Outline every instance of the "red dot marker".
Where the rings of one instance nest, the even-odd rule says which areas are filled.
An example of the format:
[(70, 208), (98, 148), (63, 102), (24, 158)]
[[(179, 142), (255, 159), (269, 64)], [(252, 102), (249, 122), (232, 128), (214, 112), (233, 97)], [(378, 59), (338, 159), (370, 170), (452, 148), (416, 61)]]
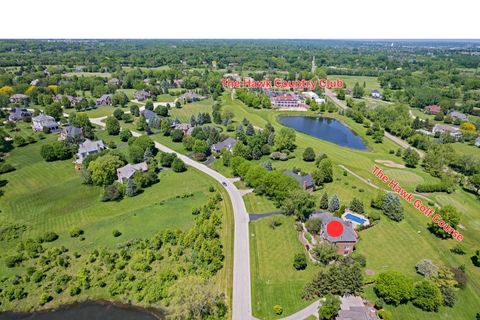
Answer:
[(327, 224), (327, 232), (329, 236), (334, 237), (338, 237), (341, 235), (342, 235), (344, 228), (342, 223), (338, 221), (332, 221)]

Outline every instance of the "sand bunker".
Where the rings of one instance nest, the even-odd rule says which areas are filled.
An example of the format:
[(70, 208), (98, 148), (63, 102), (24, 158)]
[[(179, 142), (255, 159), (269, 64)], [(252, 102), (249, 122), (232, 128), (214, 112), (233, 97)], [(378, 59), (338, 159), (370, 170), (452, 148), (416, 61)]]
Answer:
[(405, 166), (401, 164), (396, 163), (390, 160), (375, 160), (375, 162), (382, 164), (388, 167), (397, 168), (405, 168)]

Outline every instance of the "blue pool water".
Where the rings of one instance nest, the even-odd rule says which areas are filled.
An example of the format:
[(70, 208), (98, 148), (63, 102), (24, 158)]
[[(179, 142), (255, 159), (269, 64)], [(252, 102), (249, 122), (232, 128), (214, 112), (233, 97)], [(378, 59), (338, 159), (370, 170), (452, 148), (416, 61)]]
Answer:
[(348, 213), (344, 217), (347, 219), (362, 225), (366, 222), (366, 220), (356, 216)]

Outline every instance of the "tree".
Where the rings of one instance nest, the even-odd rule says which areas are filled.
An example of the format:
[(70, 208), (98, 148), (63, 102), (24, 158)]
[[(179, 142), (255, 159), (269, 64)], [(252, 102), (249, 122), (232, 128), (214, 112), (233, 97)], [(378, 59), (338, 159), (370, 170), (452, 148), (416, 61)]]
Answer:
[(45, 107), (45, 114), (46, 114), (53, 117), (57, 120), (58, 120), (62, 117), (63, 113), (63, 110), (61, 106), (59, 105), (49, 105)]
[(91, 177), (94, 184), (106, 186), (111, 184), (115, 181), (117, 173), (116, 170), (125, 164), (117, 155), (109, 154), (105, 154), (90, 162), (87, 169)]
[(122, 198), (122, 194), (120, 190), (118, 189), (116, 185), (110, 184), (112, 185), (107, 185), (104, 190), (104, 192), (102, 196), (102, 201), (114, 201)]
[(117, 120), (121, 120), (123, 115), (124, 115), (124, 111), (121, 109), (117, 108), (113, 111), (113, 115)]
[(420, 159), (420, 157), (417, 152), (413, 149), (409, 147), (410, 148), (405, 149), (403, 156), (403, 158), (407, 167), (415, 168), (418, 163)]
[(383, 199), (382, 208), (383, 211), (386, 216), (395, 221), (400, 221), (404, 218), (403, 209), (403, 208), (400, 202), (400, 198), (396, 195), (392, 193), (387, 193)]
[(164, 117), (168, 117), (169, 113), (168, 107), (160, 105), (155, 108), (155, 111), (159, 116)]
[(316, 183), (319, 184), (328, 183), (333, 181), (333, 168), (331, 160), (327, 158), (325, 158), (318, 162), (318, 169), (316, 175)]
[(64, 160), (70, 158), (72, 154), (71, 155), (71, 151), (65, 143), (64, 141), (56, 141), (52, 143), (52, 147), (55, 154), (56, 159), (60, 160)]
[(363, 279), (361, 269), (357, 263), (349, 263), (347, 259), (333, 264), (330, 268), (322, 268), (315, 276), (311, 283), (307, 284), (304, 289), (302, 295), (304, 299), (312, 299), (322, 297), (327, 294), (342, 295), (357, 295), (362, 291)]
[(128, 179), (125, 188), (125, 194), (130, 197), (132, 197), (136, 195), (138, 191), (138, 188), (134, 180), (132, 179)]
[(320, 209), (324, 209), (324, 210), (328, 209), (329, 201), (327, 192), (324, 192), (321, 198), (320, 203)]
[(153, 111), (154, 107), (153, 102), (150, 100), (148, 100), (145, 105), (145, 109), (152, 111)]
[(122, 129), (119, 136), (121, 141), (126, 142), (130, 139), (131, 136), (132, 138), (132, 132), (131, 134), (130, 130), (126, 129)]
[(289, 191), (287, 195), (283, 200), (281, 204), (281, 207), (284, 212), (289, 215), (295, 215), (300, 221), (305, 221), (308, 217), (315, 209), (315, 200), (313, 196), (309, 193), (303, 190), (297, 189)]
[(44, 160), (48, 162), (56, 160), (56, 156), (53, 148), (52, 145), (48, 144), (44, 144), (46, 145), (42, 145), (40, 152), (41, 155)]
[(473, 187), (478, 194), (480, 190), (480, 173), (477, 173), (468, 178), (468, 180)]
[(315, 153), (312, 147), (307, 147), (304, 152), (303, 155), (303, 160), (307, 162), (313, 162), (315, 159)]
[(473, 263), (476, 267), (480, 267), (480, 250), (476, 250), (475, 254), (476, 255), (472, 256), (472, 261)]
[(210, 280), (206, 280), (199, 276), (185, 276), (180, 278), (171, 285), (168, 290), (168, 296), (170, 309), (170, 316), (175, 319), (225, 319), (228, 309), (225, 301), (225, 297), (214, 289), (215, 287)]
[(131, 144), (129, 147), (129, 156), (130, 162), (135, 163), (139, 163), (143, 161), (144, 159), (144, 151), (140, 146)]
[(178, 156), (174, 153), (168, 153), (162, 152), (160, 155), (160, 164), (164, 167), (171, 167), (173, 160)]
[(131, 105), (130, 107), (130, 111), (133, 116), (138, 117), (140, 116), (140, 111), (138, 106), (136, 105)]
[(441, 305), (443, 301), (441, 292), (439, 288), (433, 283), (429, 280), (424, 280), (415, 284), (413, 291), (412, 301), (414, 305), (425, 311), (438, 311), (439, 306)]
[(336, 194), (334, 194), (331, 199), (328, 207), (328, 211), (333, 212), (337, 211), (340, 207), (340, 203), (339, 199)]
[[(437, 212), (448, 225), (453, 228), (457, 227), (460, 221), (460, 214), (452, 205), (448, 205), (443, 207)], [(438, 237), (444, 239), (451, 238), (452, 236), (436, 223), (430, 222), (428, 226), (429, 231)]]
[(294, 256), (294, 260), (293, 265), (296, 270), (304, 270), (307, 266), (307, 262), (306, 257), (304, 253), (299, 253)]
[(187, 170), (187, 169), (184, 163), (181, 159), (177, 158), (175, 158), (172, 163), (172, 170), (175, 172), (183, 172)]
[(451, 287), (443, 287), (441, 288), (440, 288), (442, 296), (443, 305), (450, 307), (452, 307), (455, 305), (457, 298), (457, 296), (455, 290)]
[(308, 231), (309, 232), (315, 234), (320, 234), (322, 224), (322, 220), (319, 218), (310, 218), (305, 222), (305, 226)]
[(339, 297), (330, 294), (325, 297), (325, 301), (319, 308), (319, 315), (320, 319), (325, 320), (331, 320), (335, 319), (338, 314), (338, 312), (340, 308), (341, 302)]
[(144, 115), (142, 113), (137, 121), (137, 122), (136, 126), (137, 130), (142, 131), (149, 131), (149, 126)]
[(350, 204), (349, 208), (353, 211), (359, 213), (364, 213), (364, 207), (363, 202), (355, 197), (354, 197), (350, 203)]
[(120, 125), (118, 120), (114, 117), (113, 116), (109, 116), (106, 120), (106, 129), (109, 135), (118, 135), (120, 131)]
[(438, 266), (434, 265), (432, 261), (427, 259), (422, 259), (417, 263), (415, 267), (417, 272), (418, 273), (425, 277), (433, 277), (437, 275), (438, 273)]
[(128, 97), (124, 92), (120, 91), (116, 91), (112, 96), (111, 102), (112, 100), (112, 105), (116, 105), (125, 106), (128, 102), (129, 101)]
[(364, 88), (359, 85), (358, 82), (354, 85), (354, 87), (352, 91), (352, 96), (355, 98), (362, 98), (364, 94)]
[(337, 259), (338, 256), (337, 253), (336, 245), (325, 242), (323, 242), (315, 246), (312, 250), (312, 254), (315, 259), (319, 262), (324, 265), (326, 265), (332, 261)]
[(413, 285), (412, 281), (403, 274), (399, 272), (395, 271), (386, 271), (379, 274), (375, 284), (374, 289), (378, 297), (383, 299), (386, 303), (396, 305), (406, 302), (411, 298), (413, 289)]
[(278, 151), (287, 150), (291, 151), (296, 147), (295, 142), (296, 135), (294, 130), (290, 128), (283, 128), (275, 135), (274, 142), (275, 147)]
[(181, 142), (184, 136), (184, 135), (183, 131), (179, 129), (174, 129), (176, 130), (171, 131), (171, 137), (173, 142)]
[(255, 133), (255, 131), (253, 126), (250, 122), (247, 126), (246, 131), (246, 135), (249, 136), (253, 136)]

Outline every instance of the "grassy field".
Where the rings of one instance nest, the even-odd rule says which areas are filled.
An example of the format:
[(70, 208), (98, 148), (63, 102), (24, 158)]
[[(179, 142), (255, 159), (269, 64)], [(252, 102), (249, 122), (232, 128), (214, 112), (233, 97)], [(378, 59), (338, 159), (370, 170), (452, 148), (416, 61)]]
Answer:
[[(1, 214), (0, 221), (2, 225), (10, 223), (24, 224), (27, 228), (19, 240), (3, 241), (0, 256), (0, 274), (5, 277), (24, 272), (23, 267), (7, 268), (3, 260), (15, 252), (18, 241), (37, 237), (48, 231), (53, 231), (59, 235), (59, 239), (50, 244), (44, 244), (46, 248), (65, 246), (72, 252), (88, 253), (97, 248), (112, 248), (118, 243), (132, 239), (149, 237), (163, 229), (186, 229), (193, 225), (192, 209), (203, 205), (211, 194), (209, 188), (213, 186), (220, 191), (224, 199), (222, 203), (224, 224), (221, 233), (221, 239), (224, 246), (225, 266), (215, 277), (215, 283), (227, 296), (230, 304), (232, 288), (233, 250), (233, 216), (228, 194), (215, 180), (192, 168), (183, 173), (176, 173), (171, 170), (162, 171), (159, 175), (160, 182), (146, 189), (140, 195), (117, 202), (100, 202), (102, 188), (82, 184), (81, 174), (75, 170), (72, 160), (59, 161), (47, 163), (40, 156), (40, 147), (45, 143), (55, 141), (58, 136), (51, 134), (44, 140), (12, 151), (8, 158), (9, 163), (16, 167), (16, 171), (2, 175), (2, 179), (9, 182), (2, 188), (5, 193), (0, 199)], [(85, 240), (70, 237), (68, 232), (74, 228), (83, 228)], [(97, 137), (118, 142), (118, 137), (107, 136), (105, 132), (99, 131)], [(116, 238), (111, 234), (116, 228), (123, 234)], [(193, 194), (189, 198), (180, 198), (184, 194)], [(56, 299), (55, 304), (66, 303)], [(127, 151), (124, 146), (120, 151)]]
[(371, 91), (375, 89), (380, 90), (381, 90), (377, 77), (361, 76), (336, 75), (332, 75), (328, 77), (331, 79), (340, 79), (344, 81), (349, 89), (353, 89), (354, 85), (358, 82), (360, 86), (363, 86), (364, 81), (366, 85), (365, 88), (365, 95), (370, 95)]
[[(423, 216), (409, 203), (402, 201), (405, 211), (405, 219), (398, 224), (383, 217), (379, 225), (360, 233), (361, 240), (357, 246), (359, 252), (367, 257), (367, 268), (377, 273), (389, 269), (396, 269), (416, 278), (414, 266), (421, 258), (428, 258), (439, 264), (443, 264), (455, 267), (465, 263), (470, 283), (465, 290), (460, 291), (458, 305), (453, 308), (442, 308), (440, 319), (472, 319), (478, 310), (473, 310), (466, 305), (480, 305), (480, 269), (473, 267), (470, 258), (474, 249), (478, 249), (480, 225), (479, 204), (475, 196), (460, 190), (450, 194), (439, 193), (427, 195), (441, 205), (453, 204), (462, 214), (461, 223), (466, 227), (462, 231), (465, 237), (464, 244), (470, 249), (466, 256), (456, 256), (448, 250), (456, 243), (452, 240), (440, 240), (429, 233), (426, 228), (429, 220)], [(314, 163), (307, 163), (302, 160), (302, 154), (305, 148), (311, 146), (317, 154), (324, 151), (334, 163), (334, 173), (335, 181), (314, 193), (318, 202), (323, 192), (327, 191), (330, 197), (336, 192), (342, 204), (348, 204), (354, 196), (364, 201), (367, 213), (373, 210), (369, 206), (370, 201), (379, 191), (349, 174), (343, 177), (343, 171), (337, 164), (342, 164), (359, 175), (380, 187), (385, 188), (371, 173), (376, 160), (390, 160), (403, 165), (402, 159), (388, 152), (400, 147), (387, 139), (381, 144), (375, 144), (365, 133), (366, 129), (352, 120), (334, 113), (327, 115), (341, 120), (365, 140), (369, 146), (367, 151), (352, 150), (297, 132), (296, 139), (297, 148), (294, 153), (295, 158), (284, 162), (273, 161), (273, 165), (277, 170), (290, 169), (295, 166), (309, 173), (315, 168)], [(225, 96), (224, 108), (228, 108), (235, 113), (234, 121), (239, 122), (245, 117), (258, 127), (263, 127), (269, 121), (277, 130), (282, 127), (277, 120), (278, 116), (300, 114), (248, 108), (238, 101)], [(276, 280), (273, 292), (257, 290), (253, 296), (256, 316), (266, 316), (272, 307), (271, 297), (280, 297), (284, 292), (286, 304), (291, 305), (302, 302), (300, 296), (292, 296), (289, 292), (289, 275)], [(420, 167), (399, 169), (378, 165), (388, 174), (401, 182), (401, 186), (412, 192), (418, 183), (438, 181)], [(431, 319), (431, 314), (425, 313), (410, 305), (391, 309), (395, 319)], [(260, 272), (274, 268), (277, 262), (273, 259), (265, 259), (262, 264), (254, 265), (252, 260), (252, 268), (259, 268)], [(453, 144), (455, 148), (467, 154), (473, 154), (477, 150), (470, 146)], [(261, 249), (251, 244), (252, 255), (260, 255)], [(263, 241), (260, 231), (256, 231), (256, 243)], [(253, 206), (246, 197), (247, 208), (253, 210)], [(254, 201), (260, 204), (269, 200), (263, 199)], [(298, 239), (293, 239), (294, 243), (300, 245)], [(251, 227), (257, 230), (254, 222)], [(264, 162), (266, 158), (257, 162)], [(299, 307), (291, 312), (298, 311)], [(289, 313), (286, 308), (285, 314)]]
[(180, 109), (176, 108), (171, 108), (169, 114), (174, 118), (178, 118), (182, 122), (189, 122), (192, 115), (196, 115), (201, 112), (206, 112), (211, 113), (213, 103), (212, 99), (206, 99), (204, 100), (184, 105)]
[[(253, 315), (261, 319), (273, 319), (285, 316), (301, 309), (312, 302), (298, 299), (305, 284), (309, 281), (318, 270), (317, 266), (309, 264), (305, 270), (298, 271), (293, 268), (293, 259), (295, 254), (305, 252), (297, 237), (297, 233), (293, 226), (294, 218), (284, 216), (275, 216), (283, 224), (273, 230), (268, 223), (273, 217), (264, 218), (250, 223), (250, 244)], [(280, 316), (274, 315), (273, 306), (278, 304), (283, 307), (284, 313)]]

